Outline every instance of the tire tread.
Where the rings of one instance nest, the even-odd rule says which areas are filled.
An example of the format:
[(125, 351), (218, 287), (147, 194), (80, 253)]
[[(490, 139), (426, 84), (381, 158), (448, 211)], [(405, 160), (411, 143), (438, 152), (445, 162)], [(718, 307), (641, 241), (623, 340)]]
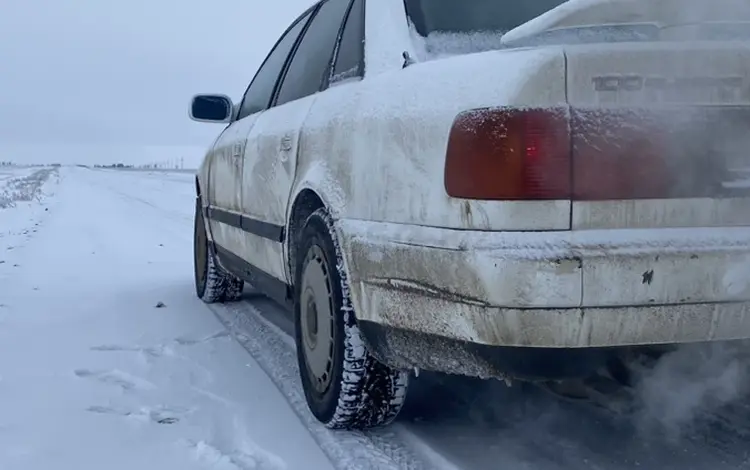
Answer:
[[(244, 288), (244, 281), (221, 268), (216, 260), (216, 255), (212, 245), (208, 240), (205, 222), (202, 211), (202, 205), (199, 197), (196, 202), (194, 241), (195, 246), (197, 247), (199, 231), (202, 236), (202, 240), (206, 243), (206, 256), (207, 268), (205, 285), (201, 291), (196, 280), (196, 293), (203, 302), (208, 304), (230, 302), (238, 300), (241, 298)], [(198, 266), (197, 259), (197, 253), (194, 247), (194, 267), (196, 270), (196, 279)]]
[(339, 396), (331, 418), (323, 424), (330, 429), (364, 429), (388, 425), (396, 418), (405, 402), (409, 380), (408, 372), (393, 369), (377, 361), (369, 352), (356, 321), (347, 274), (344, 265), (341, 247), (335, 235), (334, 222), (327, 210), (321, 208), (311, 214), (305, 225), (309, 225), (311, 220), (317, 219), (323, 222), (328, 233), (322, 235), (329, 238), (332, 243), (334, 250), (336, 269), (340, 283), (341, 297), (341, 312), (343, 316), (344, 338), (343, 370)]

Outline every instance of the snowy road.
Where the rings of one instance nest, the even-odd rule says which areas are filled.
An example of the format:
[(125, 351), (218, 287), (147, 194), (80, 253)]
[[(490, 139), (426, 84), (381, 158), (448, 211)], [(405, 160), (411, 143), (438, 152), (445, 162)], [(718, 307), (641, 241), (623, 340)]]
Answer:
[[(13, 218), (39, 228), (0, 250), (0, 382), (0, 466), (3, 470), (68, 469), (236, 469), (331, 468), (328, 460), (261, 368), (227, 334), (225, 329), (191, 293), (190, 214), (191, 185), (189, 177), (159, 180), (80, 169), (62, 170), (61, 180), (41, 211), (23, 218), (19, 212)], [(0, 213), (0, 227), (5, 228), (4, 219), (12, 214)], [(166, 307), (154, 308), (161, 301)]]
[(49, 176), (39, 198), (0, 210), (0, 468), (4, 470), (81, 469), (217, 469), (221, 470), (278, 469), (581, 469), (750, 469), (750, 417), (747, 365), (724, 353), (703, 359), (675, 356), (673, 361), (690, 366), (655, 372), (640, 393), (645, 407), (637, 415), (622, 417), (590, 405), (566, 403), (536, 389), (507, 388), (501, 383), (442, 377), (423, 373), (415, 383), (400, 421), (390, 428), (364, 433), (331, 432), (320, 427), (308, 413), (297, 376), (290, 322), (278, 305), (251, 293), (239, 304), (207, 307), (194, 297), (192, 282), (192, 226), (194, 186), (191, 174), (91, 170), (83, 168), (64, 168)]

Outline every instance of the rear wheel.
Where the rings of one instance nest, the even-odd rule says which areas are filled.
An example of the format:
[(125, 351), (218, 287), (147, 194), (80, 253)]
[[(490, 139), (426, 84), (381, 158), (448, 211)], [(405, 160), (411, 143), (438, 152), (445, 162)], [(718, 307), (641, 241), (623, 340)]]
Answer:
[(332, 222), (326, 211), (320, 208), (308, 218), (298, 241), (299, 246), (295, 272), (295, 334), (300, 374), (307, 402), (314, 416), (328, 427), (336, 429), (361, 429), (389, 424), (398, 414), (404, 402), (408, 385), (408, 373), (391, 369), (375, 360), (368, 352), (359, 331), (350, 299), (347, 278), (342, 266), (340, 249), (335, 239)]
[(214, 253), (208, 239), (200, 200), (197, 198), (194, 228), (194, 272), (196, 295), (206, 303), (224, 302), (238, 300), (241, 296), (244, 286), (244, 282), (221, 268), (216, 262)]

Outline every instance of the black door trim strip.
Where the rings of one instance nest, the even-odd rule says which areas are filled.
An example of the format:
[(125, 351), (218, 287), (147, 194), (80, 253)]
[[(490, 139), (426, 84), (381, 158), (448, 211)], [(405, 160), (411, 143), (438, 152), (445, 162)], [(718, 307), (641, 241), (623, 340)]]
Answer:
[(232, 227), (241, 228), (241, 215), (209, 206), (207, 209), (208, 217), (209, 219), (232, 226)]
[(287, 283), (274, 277), (263, 270), (249, 263), (229, 250), (214, 243), (214, 249), (221, 266), (251, 285), (268, 297), (285, 307), (289, 309), (293, 308), (292, 289)]
[(209, 206), (207, 210), (208, 217), (212, 220), (226, 224), (244, 231), (273, 241), (279, 243), (283, 243), (285, 238), (285, 232), (284, 227), (239, 214), (214, 207)]

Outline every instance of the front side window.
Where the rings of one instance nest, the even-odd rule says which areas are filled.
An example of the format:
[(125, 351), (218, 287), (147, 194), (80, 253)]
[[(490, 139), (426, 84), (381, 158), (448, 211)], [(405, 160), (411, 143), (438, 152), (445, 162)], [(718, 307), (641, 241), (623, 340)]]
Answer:
[(437, 0), (404, 0), (407, 13), (415, 31), (421, 39), (427, 54), (434, 55), (454, 55), (498, 49), (502, 47), (500, 39), (504, 33), (566, 2), (566, 0)]
[(276, 106), (317, 93), (322, 87), (326, 73), (329, 71), (335, 45), (346, 14), (349, 8), (350, 0), (328, 0), (320, 6), (319, 10), (311, 22), (300, 42), (281, 85), (277, 99)]
[(278, 42), (259, 69), (247, 90), (243, 99), (238, 117), (240, 119), (252, 114), (265, 110), (269, 105), (277, 82), (289, 55), (306, 24), (312, 11), (310, 11), (296, 21)]

